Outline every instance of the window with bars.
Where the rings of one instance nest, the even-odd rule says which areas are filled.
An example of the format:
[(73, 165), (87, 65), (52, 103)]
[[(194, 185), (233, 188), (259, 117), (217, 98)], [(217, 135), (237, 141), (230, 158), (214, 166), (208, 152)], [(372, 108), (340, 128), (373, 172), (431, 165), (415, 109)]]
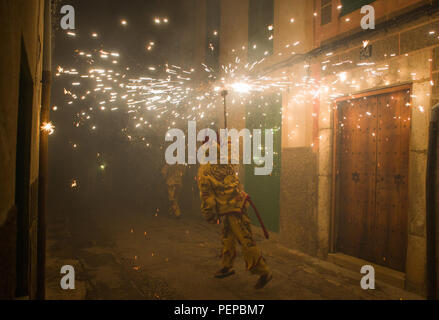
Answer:
[(321, 0), (321, 24), (322, 26), (327, 24), (331, 22), (332, 20), (332, 0)]
[(342, 8), (342, 10), (340, 16), (343, 16), (360, 9), (362, 6), (370, 4), (376, 1), (377, 0), (341, 0)]
[(273, 44), (274, 22), (274, 0), (249, 0), (249, 42), (248, 53), (249, 61), (253, 62), (261, 59), (266, 56), (273, 54)]

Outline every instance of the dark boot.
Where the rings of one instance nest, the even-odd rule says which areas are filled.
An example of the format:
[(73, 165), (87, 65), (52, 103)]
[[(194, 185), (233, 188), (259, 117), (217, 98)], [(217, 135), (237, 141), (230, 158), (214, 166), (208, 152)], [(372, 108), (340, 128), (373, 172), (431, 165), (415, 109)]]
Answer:
[(235, 270), (233, 268), (229, 268), (225, 267), (226, 268), (223, 268), (214, 274), (215, 278), (222, 279), (226, 278), (235, 274)]
[(262, 289), (263, 288), (271, 281), (273, 277), (271, 273), (267, 273), (269, 274), (263, 275), (261, 276), (255, 286), (255, 289), (258, 290)]

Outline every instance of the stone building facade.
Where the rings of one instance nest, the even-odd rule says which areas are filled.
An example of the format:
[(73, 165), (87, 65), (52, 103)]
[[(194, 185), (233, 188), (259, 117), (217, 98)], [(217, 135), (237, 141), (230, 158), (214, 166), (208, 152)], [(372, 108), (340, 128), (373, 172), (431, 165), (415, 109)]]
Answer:
[[(279, 229), (272, 236), (290, 248), (336, 262), (357, 266), (365, 262), (375, 264), (380, 278), (427, 296), (428, 282), (427, 266), (426, 187), (429, 126), (432, 106), (439, 102), (439, 5), (437, 1), (409, 0), (346, 1), (336, 0), (273, 0), (273, 12), (267, 16), (271, 24), (259, 27), (269, 30), (269, 37), (262, 40), (272, 42), (263, 46), (262, 58), (255, 68), (255, 74), (271, 77), (285, 77), (291, 84), (281, 93), (282, 131), (279, 207)], [(220, 64), (227, 65), (235, 60), (238, 50), (240, 59), (247, 61), (257, 47), (252, 38), (253, 8), (256, 0), (221, 0)], [(236, 103), (229, 110), (230, 128), (245, 128), (246, 107)], [(366, 4), (373, 6), (375, 13), (375, 29), (363, 30), (361, 7)], [(364, 159), (369, 153), (366, 143), (373, 143), (373, 167), (348, 170), (350, 161), (371, 164)], [(367, 175), (374, 176), (368, 187), (373, 193), (368, 205), (359, 186)], [(368, 116), (374, 119), (367, 126), (369, 139), (363, 140), (364, 129), (348, 123), (363, 123)], [(358, 242), (358, 247), (350, 250), (341, 242), (346, 241)], [(346, 217), (342, 204), (350, 202), (352, 211)], [(355, 154), (354, 149), (360, 158), (343, 158), (343, 152)], [(356, 227), (367, 239), (356, 239)], [(356, 112), (354, 120), (349, 120), (349, 110)], [(348, 137), (356, 137), (348, 150)], [(400, 110), (386, 115), (384, 110)], [(392, 149), (392, 145), (398, 144), (399, 150)], [(347, 170), (348, 178), (343, 178), (343, 172)], [(352, 136), (347, 130), (352, 129)]]
[(0, 266), (0, 299), (11, 299), (23, 297), (35, 298), (37, 287), (37, 229), (38, 207), (39, 153), (40, 111), (41, 107), (44, 18), (44, 0), (28, 0), (22, 1), (6, 0), (0, 2), (0, 13), (1, 27), (0, 36), (2, 47), (0, 54), (0, 97), (1, 101), (0, 114)]

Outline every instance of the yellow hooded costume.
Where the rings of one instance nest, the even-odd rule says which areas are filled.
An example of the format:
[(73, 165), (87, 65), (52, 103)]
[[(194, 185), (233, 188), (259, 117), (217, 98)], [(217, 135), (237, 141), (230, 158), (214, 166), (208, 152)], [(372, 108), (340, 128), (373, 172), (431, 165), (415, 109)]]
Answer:
[(201, 202), (201, 212), (208, 222), (216, 224), (219, 219), (222, 224), (222, 241), (223, 245), (222, 258), (222, 265), (223, 269), (228, 270), (232, 269), (234, 260), (236, 256), (236, 242), (240, 243), (247, 268), (250, 272), (261, 276), (265, 276), (269, 274), (269, 270), (262, 255), (260, 250), (254, 242), (251, 229), (251, 224), (247, 212), (248, 204), (244, 205), (245, 203), (246, 195), (242, 188), (234, 165), (228, 164), (208, 164), (200, 165), (198, 173), (198, 184), (200, 192)]

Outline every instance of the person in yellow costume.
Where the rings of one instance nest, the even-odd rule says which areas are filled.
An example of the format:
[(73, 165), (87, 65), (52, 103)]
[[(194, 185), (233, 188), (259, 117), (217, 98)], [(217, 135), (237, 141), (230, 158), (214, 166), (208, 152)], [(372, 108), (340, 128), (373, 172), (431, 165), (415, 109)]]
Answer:
[(168, 196), (169, 206), (170, 213), (177, 218), (181, 218), (181, 210), (179, 204), (179, 197), (181, 190), (184, 171), (184, 165), (171, 165), (165, 164), (161, 171), (167, 185)]
[[(243, 255), (246, 265), (246, 269), (253, 274), (260, 276), (256, 284), (255, 289), (262, 289), (272, 279), (272, 275), (262, 255), (261, 251), (255, 243), (253, 239), (251, 228), (251, 224), (247, 213), (248, 205), (245, 201), (247, 195), (243, 190), (241, 185), (234, 165), (214, 164), (207, 163), (200, 165), (198, 176), (198, 182), (200, 193), (202, 214), (209, 223), (216, 224), (219, 219), (222, 225), (222, 240), (223, 246), (221, 263), (222, 267), (215, 275), (216, 278), (225, 278), (235, 274), (233, 266), (236, 255), (236, 243), (238, 242), (241, 246)], [(211, 142), (217, 145), (219, 155), (219, 147), (215, 142)], [(229, 145), (229, 155), (231, 154)]]

